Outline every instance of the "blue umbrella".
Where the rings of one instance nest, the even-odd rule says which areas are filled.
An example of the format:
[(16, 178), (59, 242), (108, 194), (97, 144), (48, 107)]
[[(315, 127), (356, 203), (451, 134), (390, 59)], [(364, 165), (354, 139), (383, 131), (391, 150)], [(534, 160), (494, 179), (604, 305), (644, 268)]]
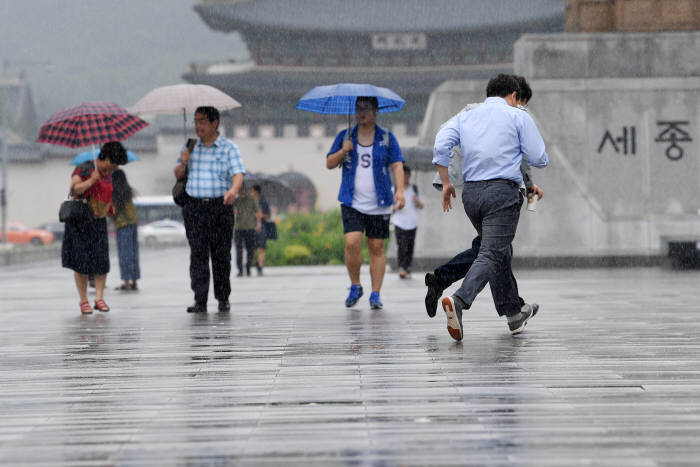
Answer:
[[(94, 150), (83, 152), (78, 154), (70, 163), (72, 165), (79, 165), (85, 162), (92, 161), (96, 159), (99, 155), (101, 149), (94, 149)], [(127, 156), (128, 162), (138, 161), (139, 159), (136, 154), (131, 151), (132, 150), (127, 150)]]
[(296, 105), (296, 109), (309, 111), (321, 114), (354, 114), (357, 96), (371, 96), (378, 98), (379, 113), (399, 111), (404, 106), (405, 102), (399, 95), (387, 88), (378, 87), (368, 84), (339, 83), (341, 84), (314, 87), (302, 97)]

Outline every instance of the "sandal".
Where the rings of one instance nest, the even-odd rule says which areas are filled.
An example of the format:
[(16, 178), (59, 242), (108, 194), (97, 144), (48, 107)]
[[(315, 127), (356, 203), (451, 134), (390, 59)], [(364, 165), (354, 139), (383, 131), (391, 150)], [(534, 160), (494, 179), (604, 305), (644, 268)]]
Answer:
[(88, 301), (84, 301), (80, 303), (80, 310), (82, 314), (90, 314), (93, 312)]
[(103, 299), (99, 299), (101, 300), (96, 300), (94, 306), (95, 309), (102, 312), (106, 312), (110, 311), (110, 308)]

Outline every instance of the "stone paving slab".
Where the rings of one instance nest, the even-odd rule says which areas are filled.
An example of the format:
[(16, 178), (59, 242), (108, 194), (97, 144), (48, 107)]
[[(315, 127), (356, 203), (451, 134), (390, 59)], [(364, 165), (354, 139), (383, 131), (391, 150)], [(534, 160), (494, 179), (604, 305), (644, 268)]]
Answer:
[[(403, 281), (388, 273), (383, 290), (384, 311), (370, 311), (366, 295), (351, 311), (342, 306), (348, 285), (344, 267), (267, 268), (263, 277), (233, 278), (232, 313), (218, 314), (212, 297), (207, 315), (189, 315), (183, 309), (192, 302), (187, 274), (188, 250), (176, 248), (143, 253), (141, 290), (137, 293), (109, 291), (106, 297), (114, 311), (80, 317), (71, 272), (60, 268), (55, 261), (0, 267), (0, 464), (11, 466), (173, 465), (178, 466), (270, 465), (387, 466), (412, 465), (633, 466), (694, 466), (700, 464), (700, 271), (679, 272), (660, 269), (516, 270), (523, 296), (538, 301), (543, 308), (521, 336), (510, 337), (504, 320), (497, 318), (487, 289), (465, 316), (465, 341), (456, 344), (446, 332), (444, 315), (429, 320), (423, 307), (422, 273)], [(107, 281), (111, 288), (119, 284), (117, 270)], [(363, 268), (364, 287), (369, 288), (368, 271)]]

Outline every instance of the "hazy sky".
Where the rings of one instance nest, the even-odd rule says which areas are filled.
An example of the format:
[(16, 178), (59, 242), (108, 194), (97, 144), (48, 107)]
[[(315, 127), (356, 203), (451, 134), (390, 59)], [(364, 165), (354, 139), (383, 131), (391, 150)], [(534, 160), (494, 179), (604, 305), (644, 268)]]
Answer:
[(191, 62), (204, 62), (246, 57), (245, 47), (236, 34), (223, 34), (210, 30), (192, 8), (196, 0), (0, 0), (0, 67), (6, 63), (9, 71), (24, 70), (32, 85), (33, 95), (40, 121), (62, 108), (90, 100), (111, 100), (128, 107), (154, 87), (182, 82), (181, 76)]

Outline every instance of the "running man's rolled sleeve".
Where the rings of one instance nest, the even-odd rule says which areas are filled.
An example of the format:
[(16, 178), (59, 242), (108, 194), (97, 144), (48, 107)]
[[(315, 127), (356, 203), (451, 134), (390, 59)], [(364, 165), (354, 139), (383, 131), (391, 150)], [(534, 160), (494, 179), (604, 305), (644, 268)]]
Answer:
[(460, 143), (459, 128), (459, 115), (457, 115), (444, 124), (437, 133), (434, 146), (434, 156), (432, 162), (434, 165), (438, 165), (448, 167), (450, 160), (450, 155), (452, 148)]
[(520, 132), (521, 152), (526, 159), (529, 165), (540, 168), (547, 166), (550, 161), (545, 149), (545, 144), (542, 137), (533, 120), (528, 114), (523, 112), (522, 117), (522, 126)]

